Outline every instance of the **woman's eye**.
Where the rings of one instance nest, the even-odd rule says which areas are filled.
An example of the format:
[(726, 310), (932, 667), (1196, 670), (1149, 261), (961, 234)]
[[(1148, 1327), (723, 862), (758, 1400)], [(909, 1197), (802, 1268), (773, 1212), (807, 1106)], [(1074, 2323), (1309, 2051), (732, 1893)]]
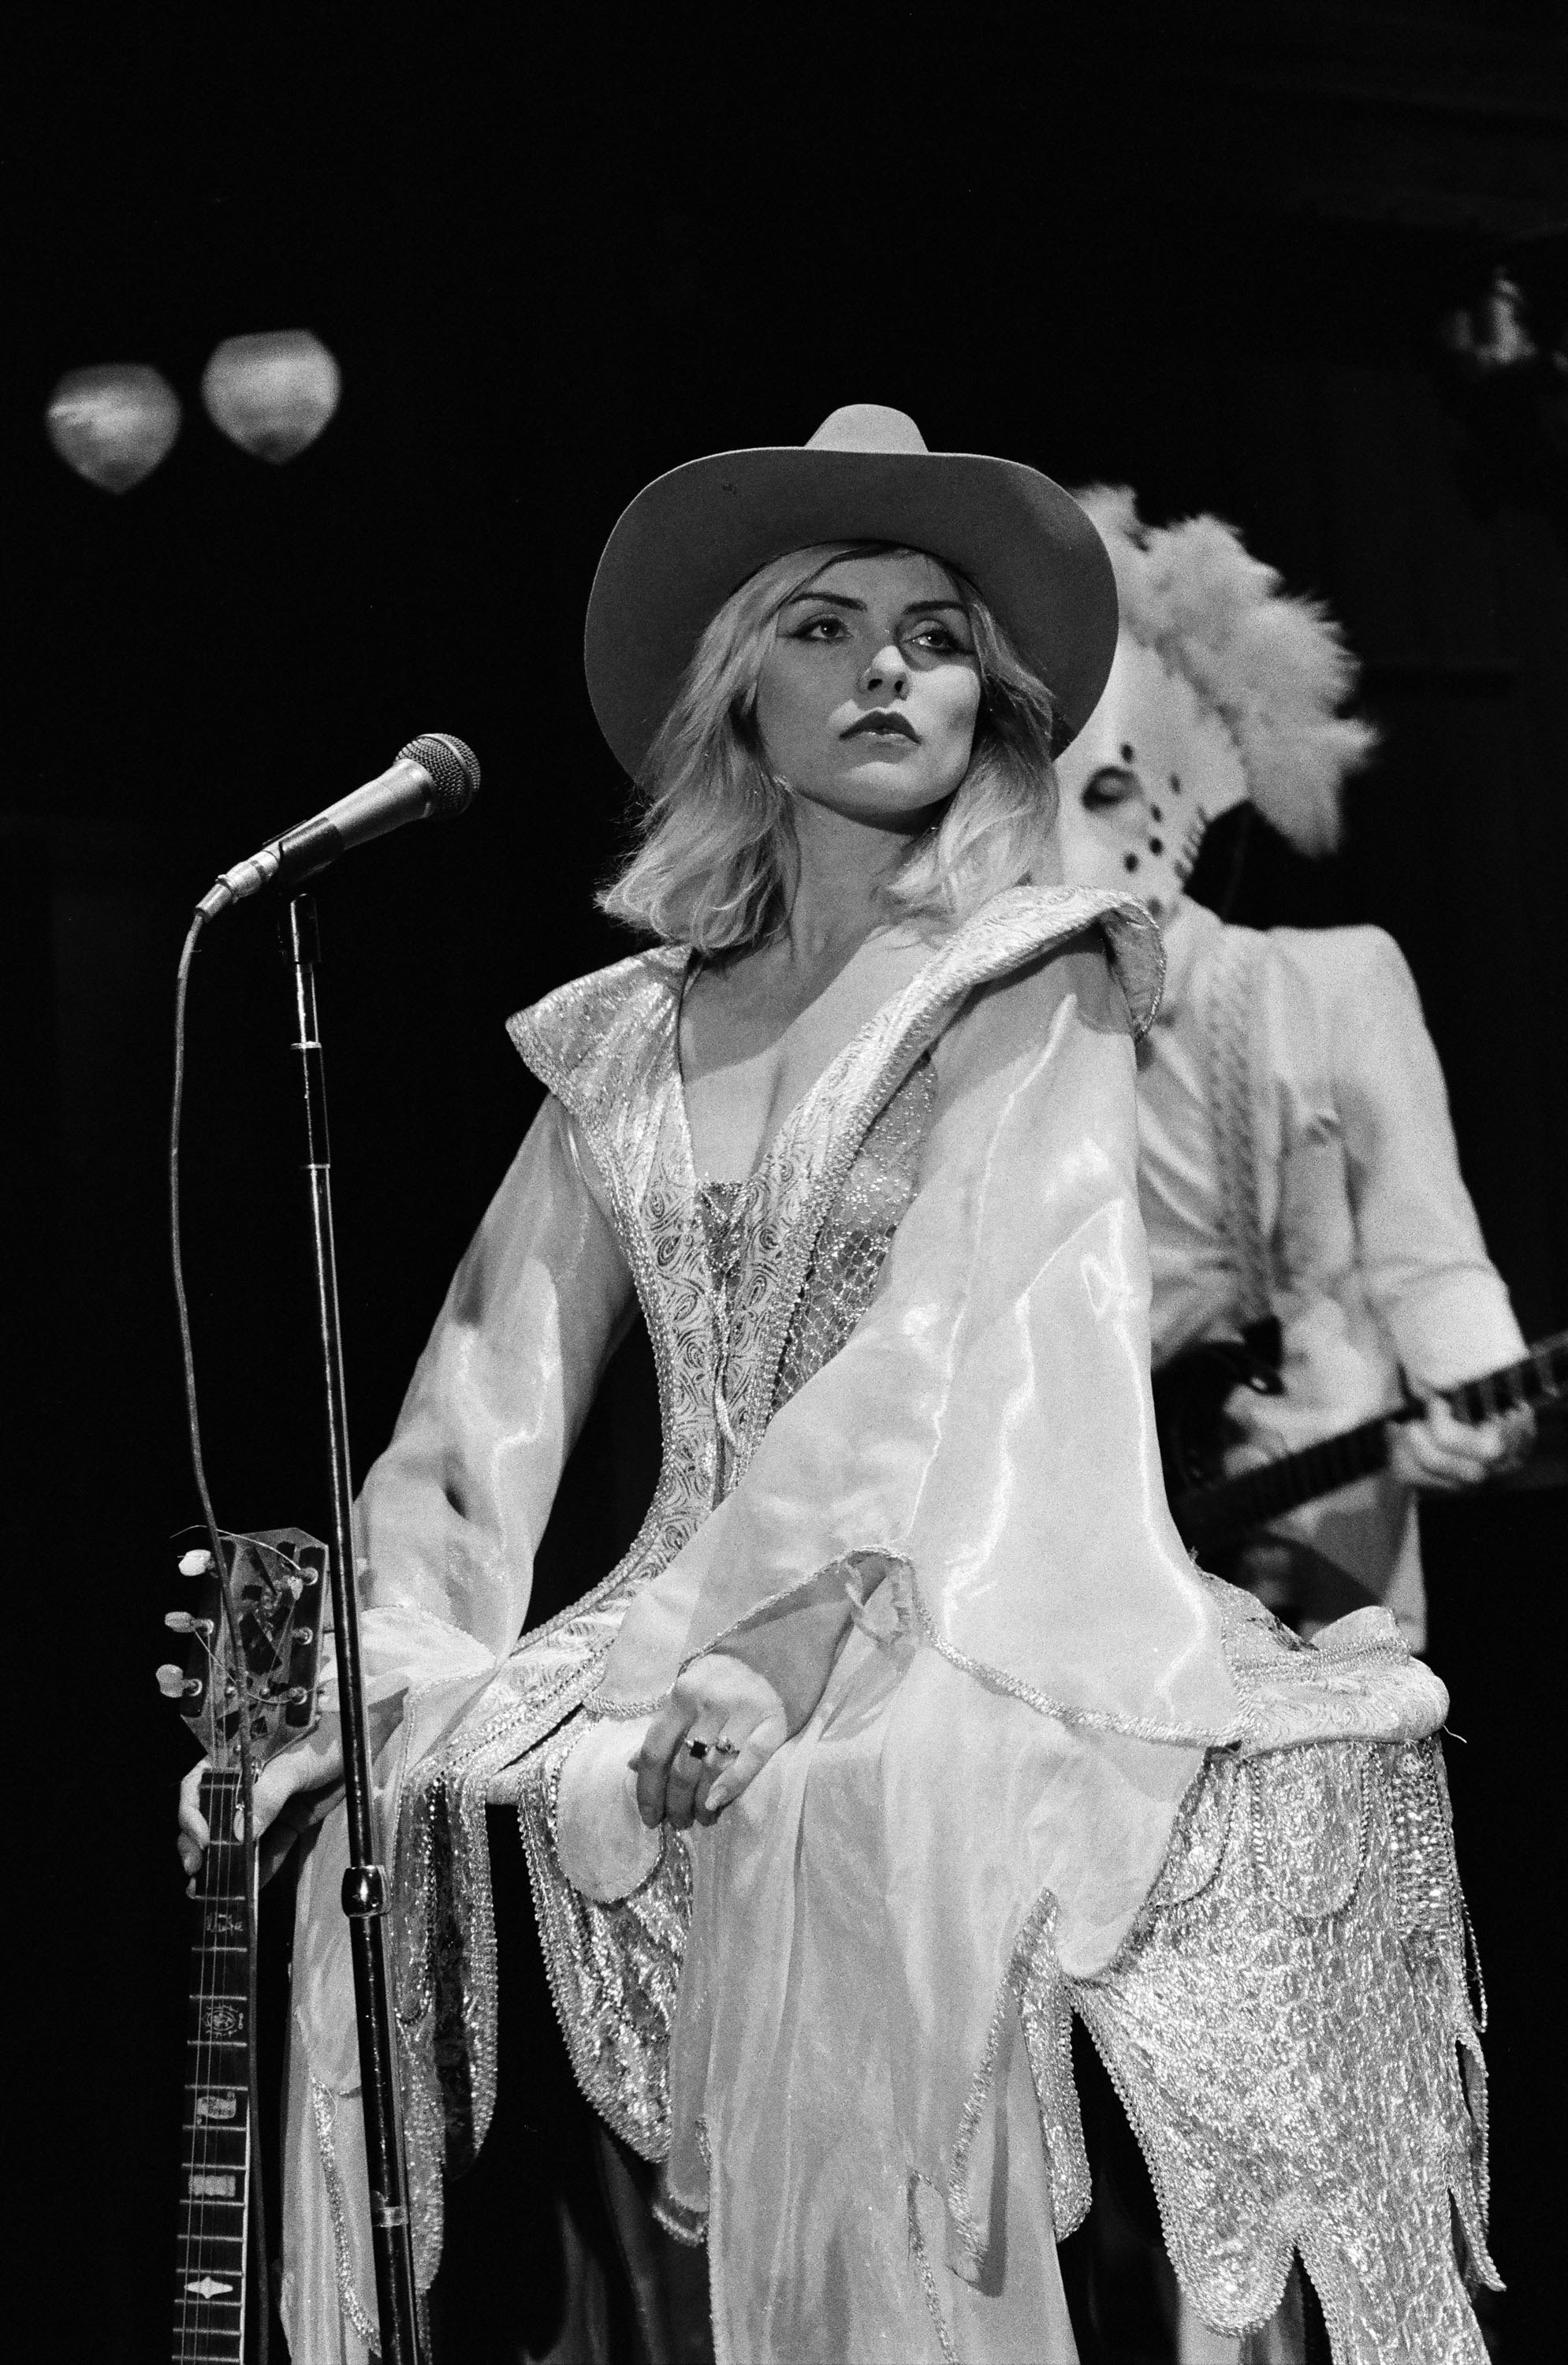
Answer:
[(842, 619), (830, 613), (808, 620), (800, 629), (797, 637), (803, 640), (835, 641), (845, 636), (846, 628)]
[(938, 654), (972, 654), (967, 644), (960, 639), (951, 628), (940, 623), (924, 626), (913, 636), (917, 644)]

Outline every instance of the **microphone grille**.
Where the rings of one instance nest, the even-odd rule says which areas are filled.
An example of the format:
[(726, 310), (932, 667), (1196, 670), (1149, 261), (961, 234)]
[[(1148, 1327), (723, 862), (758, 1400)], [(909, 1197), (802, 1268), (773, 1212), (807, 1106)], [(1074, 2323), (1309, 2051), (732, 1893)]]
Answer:
[(398, 760), (410, 759), (420, 765), (431, 778), (433, 794), (430, 818), (435, 819), (454, 817), (466, 810), (480, 787), (480, 769), (476, 757), (464, 742), (446, 733), (431, 733), (414, 739), (399, 751)]

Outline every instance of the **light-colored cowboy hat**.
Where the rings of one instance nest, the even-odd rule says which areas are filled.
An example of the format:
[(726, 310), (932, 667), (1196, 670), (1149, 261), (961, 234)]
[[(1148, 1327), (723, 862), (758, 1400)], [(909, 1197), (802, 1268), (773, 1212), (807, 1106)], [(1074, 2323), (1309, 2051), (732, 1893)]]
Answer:
[(1076, 735), (1100, 699), (1116, 648), (1118, 614), (1114, 576), (1103, 541), (1079, 504), (1057, 483), (1023, 464), (978, 454), (929, 452), (913, 420), (897, 409), (863, 403), (835, 409), (804, 446), (765, 447), (711, 454), (678, 467), (650, 483), (623, 511), (604, 549), (590, 595), (584, 644), (588, 683), (597, 719), (621, 764), (635, 779), (703, 631), (725, 599), (764, 565), (793, 549), (827, 543), (887, 542), (921, 549), (963, 572), (1052, 693), (1058, 711), (1058, 746)]

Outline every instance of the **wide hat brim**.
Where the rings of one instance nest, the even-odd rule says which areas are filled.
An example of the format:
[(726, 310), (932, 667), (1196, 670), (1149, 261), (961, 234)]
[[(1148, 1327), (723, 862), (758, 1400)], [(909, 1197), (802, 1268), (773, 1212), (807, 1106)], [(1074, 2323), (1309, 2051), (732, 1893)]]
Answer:
[(1111, 562), (1095, 527), (1064, 488), (1022, 463), (967, 454), (780, 446), (741, 450), (698, 458), (653, 481), (625, 510), (608, 541), (590, 594), (584, 643), (588, 690), (598, 721), (621, 764), (636, 779), (703, 631), (722, 602), (761, 566), (796, 548), (865, 540), (920, 548), (964, 573), (1054, 698), (1058, 749), (1078, 734), (1100, 698), (1115, 652), (1119, 610)]

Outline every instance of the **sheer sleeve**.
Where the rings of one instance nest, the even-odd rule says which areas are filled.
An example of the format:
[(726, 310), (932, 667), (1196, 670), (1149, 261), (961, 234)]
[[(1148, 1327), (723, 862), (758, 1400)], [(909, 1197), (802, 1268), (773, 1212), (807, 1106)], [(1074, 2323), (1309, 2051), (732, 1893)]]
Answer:
[(602, 1701), (611, 1712), (666, 1689), (683, 1663), (711, 1648), (767, 1655), (799, 1689), (792, 1714), (820, 1691), (838, 1633), (831, 1597), (865, 1596), (891, 1567), (906, 1570), (924, 1638), (977, 1676), (1070, 1720), (1183, 1741), (1220, 1738), (1235, 1730), (1236, 1702), (1210, 1599), (1170, 1523), (1155, 1447), (1148, 1386), (1148, 1268), (1137, 1202), (1133, 1055), (1126, 1010), (1098, 939), (1082, 939), (976, 995), (936, 1046), (937, 1102), (916, 1196), (896, 1232), (876, 1297), (847, 1344), (775, 1417), (738, 1487), (628, 1615), (608, 1668)]

